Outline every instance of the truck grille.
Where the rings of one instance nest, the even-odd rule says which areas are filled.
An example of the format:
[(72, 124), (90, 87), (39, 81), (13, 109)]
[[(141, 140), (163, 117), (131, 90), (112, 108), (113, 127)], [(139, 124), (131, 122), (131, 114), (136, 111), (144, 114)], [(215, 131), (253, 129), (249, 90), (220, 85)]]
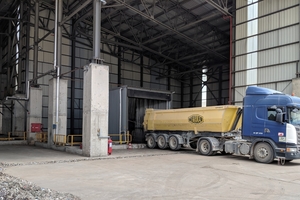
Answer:
[(300, 145), (300, 128), (296, 128), (297, 136), (297, 145)]

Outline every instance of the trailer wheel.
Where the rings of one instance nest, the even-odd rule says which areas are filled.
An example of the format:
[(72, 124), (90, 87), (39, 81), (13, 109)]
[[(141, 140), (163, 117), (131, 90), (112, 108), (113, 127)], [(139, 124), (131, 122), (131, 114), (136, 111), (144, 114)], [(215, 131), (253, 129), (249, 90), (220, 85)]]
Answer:
[(151, 149), (154, 149), (156, 146), (157, 145), (155, 139), (153, 135), (149, 135), (151, 136), (148, 136), (147, 141), (147, 147)]
[(274, 159), (274, 155), (273, 150), (269, 144), (267, 143), (261, 142), (256, 145), (255, 144), (254, 151), (254, 157), (256, 161), (262, 163), (267, 163), (265, 164), (271, 163)]
[(157, 144), (160, 149), (166, 149), (168, 146), (167, 140), (167, 136), (163, 134), (162, 134), (158, 136), (157, 140)]
[(170, 149), (175, 151), (180, 149), (181, 148), (181, 144), (179, 144), (179, 140), (176, 136), (172, 135), (171, 137), (170, 135), (169, 142)]
[(198, 144), (198, 149), (200, 154), (209, 156), (214, 154), (214, 152), (212, 150), (212, 146), (210, 142), (206, 139), (202, 139)]

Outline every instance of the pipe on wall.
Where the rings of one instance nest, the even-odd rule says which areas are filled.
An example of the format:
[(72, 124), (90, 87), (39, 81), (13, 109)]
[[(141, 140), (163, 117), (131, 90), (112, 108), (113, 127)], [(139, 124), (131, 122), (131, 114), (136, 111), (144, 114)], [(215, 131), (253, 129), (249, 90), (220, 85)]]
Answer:
[(33, 83), (35, 85), (37, 85), (37, 80), (35, 78), (37, 77), (38, 71), (38, 45), (39, 29), (39, 1), (37, 0), (35, 2), (35, 19), (34, 36), (34, 56), (33, 73), (33, 79), (35, 79)]

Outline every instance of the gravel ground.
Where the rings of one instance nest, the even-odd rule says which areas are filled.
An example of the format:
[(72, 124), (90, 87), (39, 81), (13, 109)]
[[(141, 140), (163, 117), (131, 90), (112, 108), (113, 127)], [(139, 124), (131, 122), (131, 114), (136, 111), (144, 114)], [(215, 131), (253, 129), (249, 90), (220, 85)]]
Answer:
[(0, 167), (0, 200), (79, 200), (80, 198), (71, 194), (65, 193), (61, 193), (50, 189), (44, 188), (37, 186), (30, 182), (14, 177), (7, 175), (1, 171), (4, 169)]

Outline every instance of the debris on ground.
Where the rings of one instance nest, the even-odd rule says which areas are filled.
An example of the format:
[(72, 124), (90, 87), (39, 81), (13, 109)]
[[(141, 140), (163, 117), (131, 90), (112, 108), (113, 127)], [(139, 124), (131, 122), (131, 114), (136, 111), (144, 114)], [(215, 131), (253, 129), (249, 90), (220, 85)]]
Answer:
[(1, 172), (3, 170), (0, 170), (0, 200), (80, 200), (80, 198), (71, 194), (58, 192), (50, 189), (44, 188), (37, 186), (32, 183), (6, 174)]

